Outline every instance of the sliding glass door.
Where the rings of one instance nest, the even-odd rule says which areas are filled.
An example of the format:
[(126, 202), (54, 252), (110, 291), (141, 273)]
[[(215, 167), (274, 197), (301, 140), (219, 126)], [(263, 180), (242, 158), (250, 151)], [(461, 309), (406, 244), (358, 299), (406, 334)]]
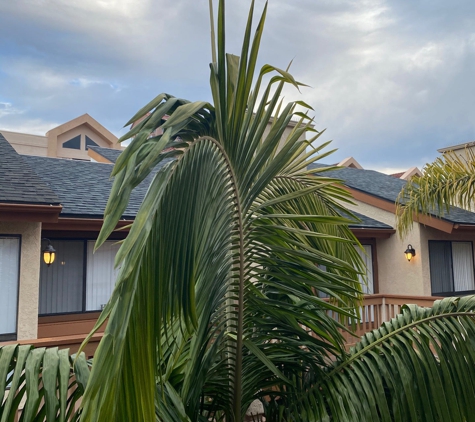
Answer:
[(20, 248), (20, 237), (12, 237), (0, 236), (0, 341), (5, 340), (16, 339), (17, 325), (18, 298), (19, 278)]

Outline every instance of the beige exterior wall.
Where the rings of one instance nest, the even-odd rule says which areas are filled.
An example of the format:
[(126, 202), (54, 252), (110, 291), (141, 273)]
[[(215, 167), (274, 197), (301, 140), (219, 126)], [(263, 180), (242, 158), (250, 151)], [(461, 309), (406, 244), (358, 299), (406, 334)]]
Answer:
[[(419, 296), (427, 296), (431, 294), (430, 285), (430, 278), (424, 270), (423, 264), (429, 261), (421, 251), (426, 249), (422, 248), (420, 228), (419, 224), (414, 224), (414, 228), (406, 238), (401, 240), (397, 234), (393, 234), (388, 239), (376, 239), (378, 267), (379, 293), (386, 294), (399, 294)], [(387, 224), (395, 228), (395, 214), (358, 201), (354, 201), (356, 205), (346, 206), (350, 209)], [(416, 255), (409, 263), (404, 254), (408, 244), (412, 244), (416, 251)]]
[[(415, 222), (412, 230), (404, 239), (400, 239), (397, 232), (386, 239), (376, 239), (379, 287), (379, 293), (420, 296), (432, 296), (430, 272), (429, 240), (466, 241), (473, 241), (475, 251), (475, 232), (464, 232), (455, 230), (450, 234)], [(356, 205), (346, 206), (350, 209), (395, 227), (395, 214), (362, 202), (354, 201)], [(412, 245), (416, 251), (416, 255), (409, 263), (404, 254), (408, 244)]]
[(17, 340), (37, 339), (38, 323), (39, 283), (40, 265), (41, 243), (41, 223), (37, 222), (0, 222), (0, 234), (13, 234), (21, 236), (20, 276), (18, 309), (17, 332)]
[(472, 144), (474, 143), (469, 143), (465, 145), (455, 146), (453, 150), (450, 150), (450, 147), (448, 147), (448, 151), (452, 152), (458, 156), (465, 159), (469, 158), (470, 153), (475, 155), (475, 145)]
[(48, 142), (46, 136), (40, 136), (28, 134), (6, 131), (0, 129), (0, 132), (5, 138), (13, 147), (17, 153), (24, 155), (43, 156), (47, 156)]

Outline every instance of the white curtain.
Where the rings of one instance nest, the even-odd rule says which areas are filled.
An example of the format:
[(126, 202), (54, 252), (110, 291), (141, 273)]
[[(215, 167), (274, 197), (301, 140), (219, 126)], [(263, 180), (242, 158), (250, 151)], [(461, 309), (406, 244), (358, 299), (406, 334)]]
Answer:
[(460, 291), (475, 290), (474, 281), (474, 268), (473, 259), (472, 242), (452, 242), (452, 257), (453, 265), (454, 287), (454, 292)]
[(366, 277), (362, 276), (358, 276), (362, 285), (362, 289), (365, 294), (374, 294), (373, 272), (372, 253), (372, 249), (371, 245), (362, 245), (363, 249), (362, 251), (360, 247), (355, 247), (357, 251), (361, 257), (366, 267)]
[(19, 269), (20, 239), (16, 238), (0, 237), (0, 335), (5, 334), (14, 334), (17, 330), (17, 311), (18, 297)]
[(89, 241), (87, 248), (87, 266), (86, 289), (86, 311), (101, 310), (104, 305), (108, 302), (114, 287), (117, 278), (118, 270), (114, 270), (114, 260), (120, 245), (113, 241), (106, 241), (94, 254), (93, 252), (95, 241)]

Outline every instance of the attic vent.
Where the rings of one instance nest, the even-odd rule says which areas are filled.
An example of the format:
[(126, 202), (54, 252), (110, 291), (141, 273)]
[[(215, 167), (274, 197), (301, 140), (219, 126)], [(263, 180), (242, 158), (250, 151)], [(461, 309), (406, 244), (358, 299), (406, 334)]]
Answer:
[(63, 148), (80, 150), (81, 139), (81, 135), (79, 135), (63, 143)]

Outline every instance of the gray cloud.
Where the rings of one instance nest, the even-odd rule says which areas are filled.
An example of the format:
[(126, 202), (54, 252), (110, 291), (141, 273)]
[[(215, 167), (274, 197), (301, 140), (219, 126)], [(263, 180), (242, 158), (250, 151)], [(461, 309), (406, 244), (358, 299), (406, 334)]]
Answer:
[[(339, 148), (334, 161), (352, 155), (366, 167), (384, 169), (402, 169), (414, 165), (421, 166), (435, 157), (437, 148), (475, 139), (474, 75), (475, 65), (475, 5), (470, 1), (446, 2), (365, 0), (361, 1), (299, 0), (274, 0), (270, 2), (260, 62), (285, 67), (293, 58), (292, 73), (300, 80), (313, 87), (302, 90), (302, 98), (314, 107), (317, 128), (328, 128), (325, 139), (334, 138), (334, 146)], [(66, 0), (19, 0), (0, 3), (0, 23), (3, 35), (0, 41), (0, 129), (41, 131), (87, 112), (117, 134), (122, 133), (121, 125), (142, 105), (160, 92), (166, 92), (193, 100), (210, 98), (208, 83), (208, 64), (210, 59), (208, 1), (164, 0), (85, 0), (73, 3)], [(227, 0), (228, 51), (238, 54), (247, 13), (247, 2)], [(285, 94), (288, 100), (297, 98), (296, 91), (288, 90)], [(257, 0), (257, 9), (261, 10), (265, 1)]]

